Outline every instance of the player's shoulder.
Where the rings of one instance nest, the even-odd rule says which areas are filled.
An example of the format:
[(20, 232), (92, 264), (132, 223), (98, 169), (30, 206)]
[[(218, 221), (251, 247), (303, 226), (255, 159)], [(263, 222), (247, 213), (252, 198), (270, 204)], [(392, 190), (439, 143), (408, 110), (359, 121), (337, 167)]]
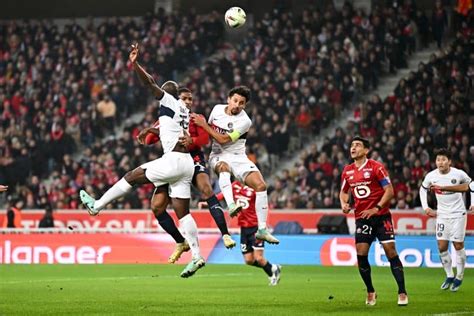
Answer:
[(249, 116), (245, 110), (242, 110), (239, 115), (242, 119), (244, 119), (249, 122), (251, 122), (251, 120)]
[(440, 175), (438, 169), (434, 169), (430, 171), (426, 174), (425, 179), (428, 179), (436, 177)]
[(455, 167), (451, 167), (451, 170), (450, 170), (453, 174), (458, 175), (463, 175), (468, 174), (463, 170)]
[(372, 167), (373, 168), (385, 168), (384, 164), (383, 163), (373, 159), (368, 159), (367, 165)]
[(187, 109), (186, 105), (185, 104), (181, 99), (177, 99), (172, 95), (164, 91), (162, 96), (161, 99), (158, 99), (161, 105), (169, 106), (180, 107), (186, 109)]
[(213, 107), (212, 112), (224, 112), (225, 110), (226, 105), (224, 104), (217, 104)]
[(343, 173), (347, 174), (348, 173), (353, 173), (356, 168), (355, 167), (355, 163), (350, 163), (352, 164), (345, 165), (344, 170), (343, 168)]

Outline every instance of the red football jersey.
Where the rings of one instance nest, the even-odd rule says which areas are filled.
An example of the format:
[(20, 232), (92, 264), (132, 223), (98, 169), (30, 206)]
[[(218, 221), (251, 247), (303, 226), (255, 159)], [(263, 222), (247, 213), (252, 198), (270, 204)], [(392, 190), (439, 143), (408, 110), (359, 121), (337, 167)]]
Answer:
[(258, 226), (258, 222), (256, 214), (255, 206), (256, 192), (251, 188), (246, 186), (242, 186), (237, 180), (232, 183), (232, 187), (234, 198), (237, 204), (242, 205), (243, 209), (238, 216), (238, 225), (241, 227), (253, 227)]
[[(189, 126), (189, 135), (193, 138), (193, 142), (188, 148), (192, 155), (194, 159), (199, 161), (203, 159), (202, 146), (209, 144), (209, 134), (201, 127), (195, 124), (195, 122), (191, 119)], [(156, 143), (160, 140), (158, 136), (150, 133), (145, 137), (145, 144), (150, 145)], [(159, 119), (151, 126), (155, 128), (159, 128)]]
[[(342, 172), (341, 181), (342, 181), (341, 190), (346, 193), (350, 190), (355, 201), (355, 217), (356, 219), (360, 218), (360, 212), (372, 208), (374, 208), (381, 199), (384, 193), (384, 187), (390, 184), (390, 180), (387, 171), (381, 163), (371, 159), (367, 159), (367, 161), (362, 165), (358, 169), (354, 163), (346, 166)], [(377, 215), (381, 215), (389, 213), (389, 208), (386, 206), (377, 212)]]

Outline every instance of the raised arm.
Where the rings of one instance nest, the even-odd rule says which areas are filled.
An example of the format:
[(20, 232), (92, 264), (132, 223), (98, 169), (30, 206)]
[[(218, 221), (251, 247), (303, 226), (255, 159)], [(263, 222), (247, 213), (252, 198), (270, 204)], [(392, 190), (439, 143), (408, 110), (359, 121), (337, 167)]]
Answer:
[(135, 71), (142, 82), (152, 91), (153, 95), (159, 99), (163, 98), (164, 92), (156, 83), (153, 77), (145, 71), (145, 70), (137, 61), (139, 49), (138, 48), (138, 44), (131, 45), (132, 49), (129, 56), (129, 59), (132, 64)]

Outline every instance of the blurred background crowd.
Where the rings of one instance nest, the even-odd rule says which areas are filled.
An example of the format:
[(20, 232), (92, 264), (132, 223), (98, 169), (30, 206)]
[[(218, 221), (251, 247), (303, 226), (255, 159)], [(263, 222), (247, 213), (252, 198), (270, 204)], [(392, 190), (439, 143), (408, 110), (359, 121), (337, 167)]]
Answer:
[[(474, 169), (474, 110), (473, 85), (474, 65), (472, 13), (451, 20), (449, 28), (447, 6), (437, 0), (429, 12), (418, 8), (413, 1), (407, 0), (393, 5), (375, 5), (369, 13), (346, 2), (340, 10), (329, 4), (322, 10), (310, 8), (297, 14), (283, 7), (264, 14), (238, 43), (226, 41), (223, 20), (217, 12), (202, 15), (190, 10), (185, 14), (159, 12), (136, 18), (109, 18), (99, 22), (91, 19), (83, 26), (72, 19), (60, 26), (48, 20), (0, 21), (0, 183), (8, 184), (10, 196), (23, 201), (23, 209), (39, 208), (49, 205), (56, 209), (80, 209), (78, 193), (82, 188), (100, 195), (129, 170), (160, 156), (160, 149), (155, 146), (146, 147), (137, 144), (136, 137), (141, 129), (151, 125), (157, 118), (158, 104), (134, 74), (127, 60), (130, 44), (140, 43), (139, 62), (160, 82), (173, 78), (192, 90), (194, 97), (194, 111), (208, 116), (213, 105), (224, 101), (230, 88), (243, 83), (252, 89), (252, 98), (247, 110), (254, 123), (247, 139), (248, 156), (256, 162), (271, 183), (269, 198), (271, 208), (339, 208), (340, 173), (349, 160), (350, 139), (357, 134), (369, 138), (373, 146), (371, 158), (383, 162), (391, 173), (396, 195), (392, 202), (393, 209), (415, 208), (420, 205), (417, 192), (423, 176), (434, 167), (433, 149), (447, 146), (453, 153), (453, 164), (471, 174)], [(407, 67), (409, 56), (431, 44), (441, 49), (425, 63), (420, 63), (417, 70), (402, 78), (389, 96), (383, 99), (376, 94), (367, 97), (385, 76)], [(143, 186), (134, 193), (113, 204), (111, 208), (148, 208), (153, 186)], [(307, 146), (346, 111), (354, 108), (349, 123), (324, 139), (323, 146)], [(283, 163), (296, 156), (298, 160), (294, 165), (282, 170)], [(197, 205), (200, 196), (195, 192), (193, 206)]]

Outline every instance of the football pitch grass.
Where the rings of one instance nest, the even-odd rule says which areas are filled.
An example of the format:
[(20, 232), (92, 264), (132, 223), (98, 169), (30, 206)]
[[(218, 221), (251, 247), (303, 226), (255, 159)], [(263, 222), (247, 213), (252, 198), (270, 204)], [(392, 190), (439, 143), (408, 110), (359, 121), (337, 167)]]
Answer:
[(389, 268), (372, 268), (374, 285), (378, 293), (377, 306), (366, 306), (364, 286), (355, 267), (283, 266), (280, 285), (269, 288), (267, 278), (261, 269), (243, 265), (208, 265), (191, 278), (183, 279), (178, 276), (184, 265), (0, 265), (0, 315), (43, 315), (72, 314), (77, 315), (92, 314), (137, 315), (142, 314), (169, 315), (314, 315), (330, 313), (334, 315), (431, 315), (435, 314), (474, 315), (474, 270), (466, 270), (465, 282), (457, 293), (438, 289), (444, 277), (443, 269), (405, 268), (405, 274), (410, 303), (407, 307), (397, 307), (396, 285)]

